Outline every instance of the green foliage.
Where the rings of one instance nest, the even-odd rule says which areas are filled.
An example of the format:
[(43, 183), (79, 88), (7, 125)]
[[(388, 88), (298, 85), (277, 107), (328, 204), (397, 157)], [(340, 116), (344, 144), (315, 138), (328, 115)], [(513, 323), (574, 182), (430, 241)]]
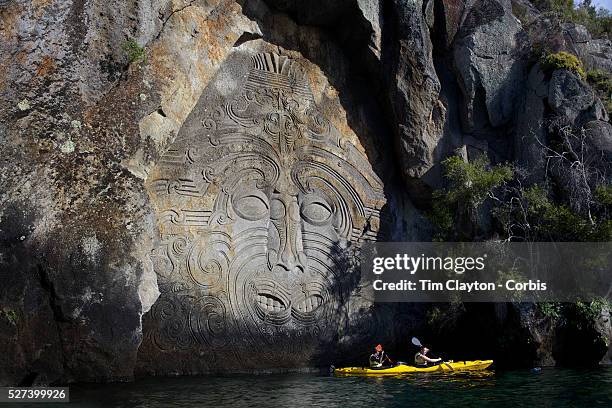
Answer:
[(598, 297), (589, 302), (580, 301), (576, 303), (576, 309), (579, 315), (583, 317), (586, 320), (595, 320), (601, 316), (603, 310), (610, 307), (610, 302), (604, 298)]
[(587, 74), (587, 79), (591, 84), (602, 88), (608, 91), (608, 92), (612, 92), (612, 82), (610, 77), (610, 73), (603, 70), (597, 69), (593, 69), (595, 70), (590, 70)]
[(561, 52), (548, 54), (542, 60), (542, 66), (545, 72), (550, 72), (561, 69), (565, 69), (577, 73), (581, 78), (585, 78), (586, 76), (582, 62), (579, 58), (572, 54), (562, 51)]
[(607, 184), (603, 184), (596, 187), (593, 194), (595, 202), (599, 215), (600, 223), (599, 221), (597, 241), (608, 241), (612, 240), (612, 219), (610, 219), (610, 215), (612, 215), (612, 185)]
[(449, 185), (447, 189), (435, 191), (433, 195), (432, 208), (428, 215), (428, 217), (437, 230), (436, 239), (440, 240), (448, 238), (450, 233), (459, 217), (471, 214), (478, 210), (487, 198), (492, 194), (494, 190), (513, 177), (513, 168), (508, 165), (491, 166), (486, 156), (481, 156), (472, 162), (466, 162), (459, 157), (453, 156), (443, 161), (444, 173)]
[(515, 2), (512, 2), (512, 14), (524, 25), (528, 24), (527, 17), (527, 7), (523, 5), (519, 4)]
[(547, 12), (551, 12), (561, 18), (565, 21), (570, 21), (574, 6), (573, 0), (533, 0), (532, 2), (540, 11)]
[(565, 304), (563, 315), (567, 324), (580, 330), (584, 330), (594, 326), (596, 322), (600, 317), (604, 309), (610, 309), (612, 305), (608, 299), (598, 297), (590, 301), (580, 301), (573, 303)]
[(134, 40), (130, 39), (123, 43), (122, 46), (123, 51), (126, 53), (129, 64), (135, 63), (139, 63), (141, 62), (146, 63), (147, 56), (146, 55), (146, 50), (142, 47)]
[(434, 306), (427, 310), (426, 315), (426, 320), (429, 327), (437, 333), (450, 332), (454, 331), (460, 318), (466, 312), (464, 303), (458, 302), (451, 302), (443, 305)]
[[(500, 286), (504, 286), (508, 280), (513, 280), (519, 282), (527, 281), (527, 277), (517, 268), (514, 266), (508, 265), (503, 268), (497, 269), (495, 277), (495, 284)], [(508, 299), (513, 302), (520, 302), (524, 301), (525, 293), (521, 291), (516, 290), (511, 293)]]
[(600, 317), (605, 309), (611, 310), (612, 304), (607, 298), (597, 297), (587, 301), (584, 300), (573, 303), (547, 302), (538, 303), (538, 308), (542, 315), (555, 321), (560, 320), (565, 324), (581, 330), (592, 328)]
[(443, 319), (446, 314), (441, 311), (439, 307), (432, 307), (432, 308), (428, 310), (426, 314), (427, 322), (429, 326), (435, 326), (439, 325), (439, 322)]
[(595, 38), (606, 37), (610, 38), (612, 34), (612, 16), (608, 10), (604, 8), (597, 8), (593, 6), (591, 0), (584, 0), (577, 5), (573, 0), (533, 0), (532, 2), (540, 11), (547, 12), (552, 14), (562, 21), (584, 25)]
[(18, 316), (16, 312), (16, 311), (11, 308), (5, 307), (3, 307), (0, 311), (0, 318), (3, 318), (7, 320), (11, 325), (16, 326), (18, 320)]
[(584, 241), (589, 241), (589, 236), (592, 233), (590, 223), (573, 212), (565, 205), (560, 205), (547, 201), (540, 211), (534, 210), (530, 210), (537, 218), (538, 222), (534, 226), (539, 236), (548, 236), (556, 240), (571, 241), (569, 240)]
[[(536, 185), (525, 189), (519, 189), (513, 199), (503, 203), (494, 210), (494, 216), (504, 224), (516, 224), (523, 223), (529, 231), (524, 231), (525, 239), (528, 235), (531, 241), (559, 241), (596, 242), (612, 240), (612, 222), (606, 217), (596, 218), (593, 222), (574, 212), (564, 204), (557, 204), (550, 200), (547, 191), (541, 187)], [(605, 200), (610, 198), (604, 195), (609, 193), (610, 186), (600, 188)]]
[(603, 206), (612, 206), (612, 185), (598, 185), (595, 190), (595, 198), (598, 203)]
[(597, 8), (593, 6), (591, 0), (585, 0), (578, 7), (574, 8), (572, 13), (570, 15), (569, 21), (579, 24), (584, 25), (591, 34), (592, 35), (597, 38), (604, 37), (610, 38), (612, 33), (612, 16), (608, 10), (604, 8)]
[(473, 162), (465, 162), (460, 157), (454, 156), (447, 159), (442, 162), (445, 168), (445, 174), (452, 187), (447, 192), (447, 199), (451, 202), (463, 202), (468, 203), (475, 208), (481, 205), (494, 188), (513, 178), (513, 171), (511, 167), (506, 165), (500, 165), (491, 167), (486, 156), (481, 156)]
[(428, 215), (429, 219), (438, 230), (438, 235), (435, 237), (440, 240), (451, 231), (454, 223), (454, 211), (450, 204), (447, 200), (445, 191), (440, 190), (433, 192), (432, 203), (432, 208)]
[(557, 320), (561, 318), (563, 309), (562, 304), (558, 302), (543, 302), (537, 304), (540, 311), (544, 316), (549, 318), (553, 320)]
[(528, 213), (533, 215), (538, 213), (549, 208), (551, 204), (548, 199), (546, 191), (541, 187), (537, 185), (535, 185), (523, 191), (523, 196), (527, 203)]
[[(433, 192), (431, 209), (427, 215), (435, 229), (433, 240), (442, 241), (470, 241), (483, 238), (482, 234), (499, 237), (513, 241), (598, 242), (612, 241), (612, 185), (595, 178), (584, 181), (583, 194), (578, 198), (564, 195), (562, 190), (555, 189), (554, 178), (551, 184), (523, 186), (525, 171), (506, 165), (491, 166), (485, 155), (471, 162), (466, 162), (459, 157), (451, 157), (442, 161), (447, 187)], [(563, 157), (567, 144), (558, 143), (561, 150), (557, 152), (554, 143), (547, 149)], [(490, 209), (491, 223), (485, 218), (482, 208)], [(595, 174), (588, 166), (584, 172)], [(483, 206), (488, 201), (487, 207)]]
[(609, 114), (612, 114), (612, 76), (610, 73), (603, 70), (592, 70), (587, 73), (587, 80), (593, 87), (604, 104)]

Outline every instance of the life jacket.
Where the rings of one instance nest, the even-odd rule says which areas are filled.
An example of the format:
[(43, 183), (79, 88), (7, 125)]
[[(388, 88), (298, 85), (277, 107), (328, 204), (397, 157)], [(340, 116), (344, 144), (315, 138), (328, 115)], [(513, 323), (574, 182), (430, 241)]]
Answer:
[(418, 365), (422, 366), (423, 365), (427, 365), (428, 363), (429, 362), (425, 359), (423, 354), (419, 352), (418, 351), (415, 355), (414, 360), (415, 360), (415, 364)]
[(385, 360), (385, 356), (384, 351), (380, 351), (382, 352), (376, 352), (372, 354), (371, 355), (369, 359), (370, 365), (371, 366), (377, 366), (381, 365), (384, 361)]

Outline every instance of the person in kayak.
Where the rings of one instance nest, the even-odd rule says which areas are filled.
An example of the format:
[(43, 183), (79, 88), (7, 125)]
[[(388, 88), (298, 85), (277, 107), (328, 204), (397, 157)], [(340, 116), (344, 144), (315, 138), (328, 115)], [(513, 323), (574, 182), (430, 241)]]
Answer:
[(370, 355), (369, 362), (371, 368), (383, 368), (384, 363), (387, 362), (390, 364), (393, 364), (391, 360), (385, 353), (381, 344), (378, 344), (375, 348), (375, 352)]
[(440, 358), (431, 358), (426, 355), (429, 351), (428, 347), (422, 346), (421, 346), (420, 350), (415, 355), (415, 365), (418, 367), (425, 367), (431, 364), (432, 365), (436, 363), (439, 363), (443, 360)]

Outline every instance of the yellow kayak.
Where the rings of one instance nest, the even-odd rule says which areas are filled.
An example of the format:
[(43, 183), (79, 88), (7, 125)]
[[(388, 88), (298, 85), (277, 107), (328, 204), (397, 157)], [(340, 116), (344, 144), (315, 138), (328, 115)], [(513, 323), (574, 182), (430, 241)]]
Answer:
[(446, 362), (438, 365), (427, 367), (417, 367), (400, 364), (394, 367), (379, 369), (375, 369), (364, 367), (352, 367), (338, 368), (334, 370), (334, 374), (357, 375), (393, 375), (409, 373), (423, 373), (446, 372), (477, 371), (487, 369), (493, 362), (493, 360), (477, 360), (473, 361), (468, 361)]

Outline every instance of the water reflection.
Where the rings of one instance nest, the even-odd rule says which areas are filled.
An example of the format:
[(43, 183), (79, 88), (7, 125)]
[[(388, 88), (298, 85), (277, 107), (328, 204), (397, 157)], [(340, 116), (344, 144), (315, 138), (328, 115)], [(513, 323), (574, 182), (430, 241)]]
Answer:
[(391, 377), (346, 377), (303, 375), (276, 375), (172, 378), (162, 379), (144, 379), (131, 384), (83, 385), (71, 387), (71, 399), (70, 408), (85, 407), (302, 407), (346, 408), (353, 406), (394, 407), (436, 407), (480, 406), (511, 407), (612, 407), (612, 367), (590, 370), (543, 369), (541, 373), (533, 373), (528, 370), (508, 372), (494, 372), (490, 371), (435, 374), (407, 374)]
[(379, 383), (382, 383), (391, 379), (410, 381), (413, 385), (421, 387), (436, 386), (441, 383), (451, 383), (457, 388), (468, 387), (494, 385), (496, 376), (494, 371), (490, 370), (482, 371), (451, 372), (439, 373), (404, 373), (395, 375), (375, 376), (368, 376), (363, 378)]
[(452, 384), (452, 386), (458, 389), (479, 387), (486, 386), (495, 386), (495, 372), (491, 371), (481, 371), (477, 372), (468, 372), (446, 373), (435, 375), (413, 375), (406, 378), (407, 380), (412, 381), (415, 386), (424, 387), (435, 387), (442, 383)]

